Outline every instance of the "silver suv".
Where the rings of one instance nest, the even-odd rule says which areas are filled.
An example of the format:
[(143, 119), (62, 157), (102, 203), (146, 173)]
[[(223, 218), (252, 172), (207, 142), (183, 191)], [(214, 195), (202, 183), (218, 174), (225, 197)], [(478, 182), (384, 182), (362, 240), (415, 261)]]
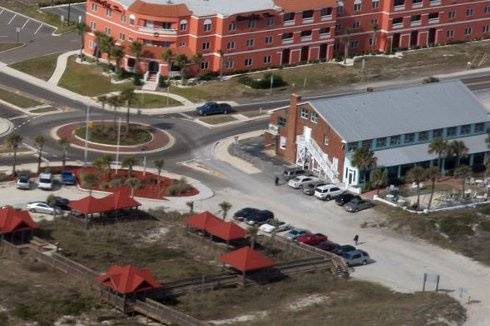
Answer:
[(355, 250), (344, 253), (342, 257), (343, 257), (346, 262), (348, 266), (362, 265), (366, 265), (370, 260), (369, 254), (366, 252), (362, 250), (357, 249)]
[(329, 200), (343, 193), (345, 191), (344, 190), (333, 184), (329, 184), (325, 185), (316, 187), (314, 194), (315, 197), (322, 200)]

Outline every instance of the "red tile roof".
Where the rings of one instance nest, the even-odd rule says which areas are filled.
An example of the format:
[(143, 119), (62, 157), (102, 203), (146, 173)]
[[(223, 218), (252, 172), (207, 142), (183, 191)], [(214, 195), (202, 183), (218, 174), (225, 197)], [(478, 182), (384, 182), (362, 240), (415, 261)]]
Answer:
[(128, 294), (153, 289), (160, 288), (161, 286), (151, 272), (147, 269), (137, 267), (129, 265), (123, 266), (113, 265), (104, 273), (96, 277), (96, 280), (100, 282), (103, 285), (121, 294)]
[(130, 196), (130, 190), (128, 187), (124, 187), (120, 189), (109, 195), (108, 196), (103, 198), (103, 200), (105, 200), (110, 203), (113, 209), (126, 209), (141, 206), (141, 204)]
[(247, 246), (234, 251), (229, 252), (219, 257), (219, 261), (229, 265), (238, 270), (244, 272), (256, 270), (274, 266), (275, 262), (270, 258), (251, 248)]
[(207, 211), (204, 212), (192, 215), (188, 217), (184, 220), (184, 224), (192, 228), (204, 231), (207, 231), (209, 227), (210, 228), (221, 224), (224, 223), (224, 222), (213, 214)]
[(206, 231), (210, 234), (226, 241), (236, 240), (239, 239), (243, 239), (247, 235), (247, 231), (239, 226), (232, 222), (224, 222), (207, 228)]
[(337, 6), (336, 0), (300, 0), (302, 1), (294, 0), (274, 0), (274, 3), (279, 7), (286, 11), (291, 12), (297, 12), (305, 10), (311, 10)]
[(137, 0), (127, 9), (131, 11), (143, 15), (151, 16), (156, 17), (179, 17), (190, 16), (192, 13), (185, 4), (155, 4), (147, 3), (141, 0)]
[(111, 203), (103, 198), (96, 198), (92, 196), (88, 196), (78, 200), (70, 201), (69, 206), (71, 209), (79, 212), (83, 214), (90, 214), (101, 213), (113, 210)]
[(5, 206), (0, 208), (0, 234), (6, 234), (21, 230), (30, 229), (34, 229), (38, 228), (38, 224), (33, 221), (31, 216), (28, 211), (16, 209), (10, 206)]

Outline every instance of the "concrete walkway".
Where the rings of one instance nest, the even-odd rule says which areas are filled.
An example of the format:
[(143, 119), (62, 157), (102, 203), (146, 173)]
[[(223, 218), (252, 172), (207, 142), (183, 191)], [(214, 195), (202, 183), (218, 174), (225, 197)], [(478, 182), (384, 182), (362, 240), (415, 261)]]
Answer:
[(0, 118), (0, 137), (3, 137), (7, 135), (13, 130), (13, 126), (12, 122), (6, 119), (2, 118)]
[(58, 56), (55, 70), (52, 75), (48, 81), (48, 83), (54, 85), (58, 85), (58, 84), (62, 77), (64, 72), (65, 72), (67, 65), (68, 58), (73, 55), (75, 55), (80, 52), (78, 51), (80, 50), (75, 50), (67, 52), (66, 52)]

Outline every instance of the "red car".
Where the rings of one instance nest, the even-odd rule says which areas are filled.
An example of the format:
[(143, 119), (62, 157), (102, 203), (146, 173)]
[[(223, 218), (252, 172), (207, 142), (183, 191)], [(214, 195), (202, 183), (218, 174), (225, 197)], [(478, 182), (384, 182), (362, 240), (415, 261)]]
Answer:
[(305, 244), (314, 246), (319, 244), (320, 243), (328, 240), (327, 236), (323, 234), (319, 233), (314, 234), (310, 233), (306, 233), (296, 238), (297, 241)]

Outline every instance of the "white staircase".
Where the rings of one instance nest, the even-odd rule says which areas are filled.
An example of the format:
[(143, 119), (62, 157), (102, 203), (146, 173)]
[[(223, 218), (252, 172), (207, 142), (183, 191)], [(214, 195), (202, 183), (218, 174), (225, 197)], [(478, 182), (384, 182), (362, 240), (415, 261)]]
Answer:
[[(299, 135), (296, 140), (297, 148), (297, 164), (304, 166), (305, 163), (309, 160), (312, 165), (312, 171), (317, 173), (319, 177), (327, 178), (333, 183), (340, 183), (338, 175), (338, 160), (334, 158), (332, 163), (329, 159), (328, 155), (324, 153), (312, 137), (304, 137), (303, 135)], [(312, 159), (316, 162), (311, 162)]]
[(160, 75), (159, 73), (151, 73), (147, 72), (146, 74), (145, 72), (145, 78), (144, 80), (145, 82), (142, 88), (143, 90), (147, 90), (154, 91), (158, 88)]

